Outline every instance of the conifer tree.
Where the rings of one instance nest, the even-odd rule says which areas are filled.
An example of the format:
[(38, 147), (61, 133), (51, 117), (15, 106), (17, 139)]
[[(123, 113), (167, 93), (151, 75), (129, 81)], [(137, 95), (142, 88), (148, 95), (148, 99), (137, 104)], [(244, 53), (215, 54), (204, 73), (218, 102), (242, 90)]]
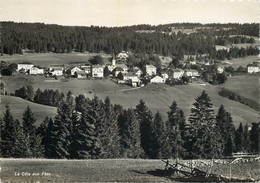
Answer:
[(38, 134), (37, 136), (37, 129), (35, 125), (36, 121), (36, 120), (32, 111), (31, 112), (31, 108), (28, 106), (23, 115), (23, 123), (22, 127), (25, 141), (30, 141), (28, 142), (29, 146), (28, 148), (29, 148), (32, 154), (32, 157), (41, 157), (43, 153), (43, 150), (41, 146), (41, 140), (39, 136)]
[(3, 121), (3, 123), (1, 133), (1, 144), (2, 156), (5, 157), (14, 157), (15, 151), (14, 143), (15, 141), (15, 137), (13, 133), (15, 131), (16, 131), (14, 123), (16, 123), (15, 122), (11, 113), (10, 109), (8, 105), (6, 105), (6, 110), (4, 114)]
[(250, 133), (251, 147), (251, 151), (256, 153), (259, 154), (260, 152), (260, 145), (259, 147), (260, 141), (260, 124), (259, 122), (257, 123), (252, 123), (252, 127)]
[(124, 126), (122, 129), (122, 140), (121, 138), (122, 148), (123, 152), (122, 153), (124, 158), (139, 158), (143, 155), (143, 151), (141, 147), (140, 140), (140, 129), (138, 121), (137, 122), (135, 111), (134, 113), (133, 109), (129, 108), (128, 110), (124, 110), (123, 116), (124, 120), (122, 126)]
[(247, 123), (244, 127), (243, 135), (244, 141), (244, 151), (246, 152), (250, 152), (251, 140), (250, 142), (249, 129), (248, 125)]
[(158, 145), (159, 145), (158, 152), (158, 158), (169, 158), (170, 156), (170, 150), (166, 134), (166, 127), (162, 118), (161, 114), (157, 111), (154, 117), (154, 122), (155, 136), (157, 137)]
[(181, 108), (180, 110), (177, 106), (177, 103), (174, 101), (170, 107), (170, 111), (168, 113), (168, 120), (166, 123), (167, 133), (168, 139), (168, 143), (170, 147), (170, 157), (174, 158), (178, 158), (182, 156), (184, 152), (184, 147), (183, 149), (184, 144), (184, 140), (182, 138), (181, 131), (180, 127), (183, 126), (184, 121), (185, 121), (184, 117), (181, 112)]
[(238, 128), (235, 133), (235, 143), (236, 149), (235, 147), (236, 152), (243, 152), (244, 150), (244, 132), (243, 127), (241, 122)]
[(216, 117), (217, 126), (219, 129), (220, 130), (223, 144), (223, 155), (226, 156), (230, 155), (233, 153), (234, 147), (234, 138), (235, 128), (233, 124), (231, 123), (233, 122), (230, 113), (229, 113), (225, 110), (223, 105), (221, 105), (218, 111), (218, 113)]
[(210, 99), (208, 95), (207, 95), (205, 91), (203, 91), (201, 95), (197, 98), (195, 103), (193, 104), (194, 106), (195, 107), (191, 109), (191, 114), (189, 119), (190, 123), (189, 130), (189, 139), (191, 156), (194, 158), (211, 158), (219, 156), (221, 153), (221, 136), (218, 128), (216, 124), (216, 121), (214, 116), (214, 112), (212, 108), (212, 104)]
[(110, 98), (106, 97), (104, 103), (104, 111), (105, 113), (104, 126), (106, 137), (104, 140), (104, 144), (106, 144), (103, 148), (105, 154), (104, 158), (114, 158), (119, 157), (120, 150), (120, 146), (119, 129), (117, 123), (117, 117), (118, 117), (114, 110), (113, 106), (110, 102)]

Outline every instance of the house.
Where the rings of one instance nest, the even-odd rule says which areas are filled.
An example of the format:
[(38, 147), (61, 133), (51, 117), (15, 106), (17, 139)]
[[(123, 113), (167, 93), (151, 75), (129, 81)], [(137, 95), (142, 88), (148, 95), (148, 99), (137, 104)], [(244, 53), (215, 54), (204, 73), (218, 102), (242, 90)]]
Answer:
[(123, 75), (128, 73), (128, 67), (124, 64), (118, 64), (114, 70), (113, 71), (113, 75), (117, 77), (117, 75), (121, 72)]
[(169, 77), (170, 76), (166, 73), (162, 73), (161, 75), (164, 80), (166, 81)]
[(193, 69), (186, 69), (185, 72), (186, 76), (191, 77), (195, 77), (199, 76), (199, 74), (197, 70)]
[(100, 78), (104, 77), (104, 66), (102, 65), (92, 65), (91, 70), (91, 76), (96, 78)]
[(82, 78), (86, 78), (88, 74), (86, 72), (82, 71), (77, 71), (73, 74), (78, 78), (81, 79)]
[(134, 67), (133, 70), (134, 74), (140, 77), (143, 73), (140, 68), (136, 67)]
[(255, 63), (248, 64), (247, 67), (247, 72), (250, 73), (256, 73), (260, 72), (260, 66), (259, 62), (253, 62)]
[(80, 69), (86, 73), (89, 74), (91, 73), (91, 65), (86, 65), (84, 66), (80, 66)]
[(55, 76), (59, 76), (63, 75), (63, 68), (59, 67), (61, 68), (58, 67), (57, 68), (53, 68), (50, 72), (53, 76), (57, 75)]
[(133, 80), (139, 79), (137, 75), (136, 75), (132, 72), (130, 72), (126, 74), (123, 74), (123, 80), (130, 80), (135, 79)]
[(128, 52), (122, 51), (122, 52), (118, 54), (117, 58), (120, 60), (125, 60), (129, 57)]
[(173, 75), (171, 76), (175, 79), (178, 79), (182, 77), (184, 73), (184, 70), (180, 69), (174, 69), (173, 71)]
[(163, 78), (159, 76), (157, 76), (153, 77), (150, 81), (152, 83), (165, 83), (165, 79), (163, 79)]
[(18, 64), (17, 67), (17, 71), (20, 71), (22, 68), (25, 72), (28, 71), (33, 67), (35, 66), (32, 64)]
[(76, 66), (77, 67), (72, 68), (71, 71), (71, 76), (74, 76), (75, 75), (75, 71), (76, 72), (82, 71), (82, 69)]
[(222, 66), (218, 66), (217, 69), (218, 74), (219, 73), (223, 73), (224, 71), (224, 67)]
[(29, 71), (29, 74), (34, 74), (35, 75), (40, 74), (44, 74), (44, 69), (40, 69), (36, 67), (32, 67)]
[(140, 79), (138, 78), (132, 78), (131, 81), (131, 85), (132, 87), (136, 87), (140, 85)]
[(151, 75), (149, 76), (156, 75), (156, 67), (152, 65), (147, 65), (146, 64), (145, 69), (146, 74)]

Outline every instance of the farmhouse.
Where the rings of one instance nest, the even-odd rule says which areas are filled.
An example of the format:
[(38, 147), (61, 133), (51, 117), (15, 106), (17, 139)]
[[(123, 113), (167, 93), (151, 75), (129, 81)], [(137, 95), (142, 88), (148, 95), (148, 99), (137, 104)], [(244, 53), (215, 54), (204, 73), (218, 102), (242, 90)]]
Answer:
[(217, 69), (218, 74), (219, 73), (223, 73), (224, 71), (224, 67), (222, 66), (218, 66)]
[(77, 67), (72, 68), (71, 71), (71, 76), (74, 76), (75, 74), (75, 72), (82, 71), (82, 69), (76, 66)]
[(117, 56), (119, 60), (125, 60), (129, 57), (128, 52), (122, 51), (122, 52), (117, 55), (119, 56)]
[(86, 65), (84, 66), (80, 66), (80, 69), (86, 73), (89, 74), (91, 73), (91, 65)]
[(174, 79), (178, 79), (182, 77), (184, 73), (184, 70), (180, 69), (174, 69), (173, 72), (173, 76), (172, 76)]
[(61, 68), (58, 67), (57, 68), (53, 68), (50, 72), (53, 76), (57, 75), (55, 76), (59, 76), (63, 75), (63, 68), (59, 67)]
[(162, 73), (161, 75), (164, 80), (166, 81), (169, 77), (170, 76), (166, 73)]
[(118, 77), (116, 76), (121, 72), (123, 75), (128, 73), (128, 67), (124, 64), (118, 64), (114, 70), (113, 71), (114, 76)]
[(132, 87), (136, 87), (140, 85), (140, 79), (138, 78), (132, 78), (131, 81), (131, 85)]
[(147, 65), (146, 64), (145, 69), (146, 74), (151, 75), (149, 76), (156, 75), (156, 67), (152, 65)]
[(199, 76), (199, 74), (197, 70), (193, 69), (186, 69), (185, 72), (186, 76), (191, 77), (195, 77)]
[(133, 80), (139, 79), (137, 75), (136, 76), (133, 72), (129, 72), (129, 73), (123, 75), (123, 80), (130, 80), (135, 79)]
[(247, 65), (247, 72), (250, 73), (255, 73), (260, 72), (260, 64), (257, 62), (253, 62), (255, 63), (250, 63), (252, 64)]
[(136, 67), (134, 67), (133, 70), (134, 74), (140, 77), (143, 73), (140, 68)]
[(104, 77), (104, 66), (102, 65), (92, 65), (91, 70), (91, 76), (96, 78), (100, 78)]
[(153, 77), (150, 81), (152, 83), (165, 83), (165, 79), (163, 79), (163, 78), (159, 76), (157, 76)]
[(40, 69), (36, 67), (32, 67), (29, 71), (29, 74), (37, 75), (38, 74), (44, 74), (44, 69)]
[(30, 70), (34, 65), (32, 64), (18, 64), (17, 67), (17, 71), (21, 71), (19, 70), (24, 69), (25, 72)]
[(76, 77), (80, 79), (82, 78), (86, 78), (88, 74), (86, 72), (82, 71), (76, 71), (75, 74)]

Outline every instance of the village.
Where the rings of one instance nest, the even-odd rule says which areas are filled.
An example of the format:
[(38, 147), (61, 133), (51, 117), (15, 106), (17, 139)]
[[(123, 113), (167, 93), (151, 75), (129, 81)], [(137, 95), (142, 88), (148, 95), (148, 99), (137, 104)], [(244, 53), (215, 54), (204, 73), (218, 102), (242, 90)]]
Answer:
[[(47, 77), (54, 77), (56, 80), (60, 77), (71, 77), (81, 79), (101, 79), (105, 77), (111, 77), (116, 83), (129, 85), (133, 87), (142, 87), (149, 83), (166, 83), (174, 80), (176, 81), (184, 79), (182, 78), (194, 79), (198, 78), (202, 75), (198, 70), (194, 69), (171, 68), (164, 65), (162, 72), (158, 73), (156, 66), (152, 65), (145, 65), (143, 69), (136, 67), (129, 68), (126, 64), (126, 60), (128, 59), (129, 55), (127, 51), (123, 51), (116, 56), (117, 57), (113, 56), (111, 63), (105, 65), (81, 64), (74, 65), (62, 64), (58, 65), (56, 64), (52, 64), (47, 68), (42, 68), (33, 64), (29, 63), (24, 63), (22, 62), (17, 64), (17, 72), (25, 74), (34, 75), (44, 75)], [(260, 72), (259, 62), (254, 62), (247, 65), (246, 72), (250, 74)], [(209, 66), (215, 64), (208, 62), (198, 63), (195, 61), (191, 61), (188, 63), (183, 61), (183, 64), (198, 65), (204, 65)], [(221, 65), (217, 65), (217, 72), (220, 74), (225, 71), (225, 66)]]

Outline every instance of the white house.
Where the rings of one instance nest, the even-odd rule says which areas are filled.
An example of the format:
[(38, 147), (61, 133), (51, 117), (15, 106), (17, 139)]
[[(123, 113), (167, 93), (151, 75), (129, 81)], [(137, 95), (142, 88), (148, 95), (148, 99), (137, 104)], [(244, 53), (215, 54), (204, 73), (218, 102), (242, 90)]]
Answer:
[(163, 78), (159, 76), (157, 76), (153, 77), (150, 81), (152, 83), (165, 83), (165, 79), (163, 79)]
[(74, 76), (75, 75), (75, 71), (76, 72), (82, 71), (82, 69), (76, 66), (77, 67), (72, 68), (71, 71), (71, 76)]
[(44, 69), (40, 69), (36, 67), (32, 67), (29, 71), (29, 74), (37, 75), (38, 74), (44, 74)]
[(180, 69), (174, 69), (173, 72), (173, 77), (174, 79), (178, 79), (182, 77), (184, 73), (184, 70)]
[(86, 65), (84, 66), (80, 66), (80, 69), (86, 73), (89, 74), (91, 73), (91, 65)]
[(149, 76), (156, 75), (156, 67), (152, 65), (147, 65), (146, 64), (145, 69), (146, 74), (151, 75)]
[(115, 66), (117, 67), (113, 70), (114, 76), (116, 76), (121, 72), (123, 75), (128, 73), (128, 67), (124, 64), (119, 64)]
[(59, 67), (55, 68), (49, 72), (54, 76), (57, 75), (55, 76), (59, 76), (63, 75), (63, 68), (62, 67), (58, 68)]
[(104, 66), (102, 65), (92, 65), (91, 70), (91, 76), (93, 77), (100, 78), (104, 77)]
[(123, 80), (137, 80), (140, 78), (132, 72), (130, 72), (128, 73), (123, 75)]
[(224, 67), (222, 66), (218, 66), (217, 69), (218, 74), (219, 73), (223, 73), (224, 71)]
[(54, 64), (56, 65), (50, 65), (49, 68), (50, 72), (51, 71), (57, 68), (58, 69), (60, 69), (61, 68), (63, 72), (64, 68), (64, 65), (58, 65)]
[(186, 76), (191, 77), (195, 77), (199, 76), (199, 74), (197, 70), (193, 69), (186, 69), (185, 72)]
[(32, 64), (18, 64), (17, 67), (17, 71), (21, 71), (19, 70), (24, 69), (25, 72), (28, 71), (33, 67), (35, 66)]
[(260, 66), (258, 62), (254, 62), (254, 63), (247, 65), (247, 72), (250, 73), (256, 73), (260, 72), (260, 70), (259, 66)]
[(169, 77), (170, 76), (166, 73), (162, 73), (161, 75), (164, 80), (166, 81)]
[(134, 74), (140, 77), (143, 73), (140, 68), (136, 67), (134, 67), (133, 70)]
[(82, 78), (86, 78), (87, 77), (87, 73), (83, 71), (77, 71), (74, 73), (77, 78), (81, 79)]
[(119, 53), (117, 57), (119, 58), (117, 59), (124, 60), (122, 59), (127, 59), (129, 57), (128, 52), (122, 51), (123, 52)]
[(138, 78), (133, 78), (132, 80), (131, 78), (131, 83), (132, 87), (138, 87), (136, 86), (140, 85), (140, 79)]

